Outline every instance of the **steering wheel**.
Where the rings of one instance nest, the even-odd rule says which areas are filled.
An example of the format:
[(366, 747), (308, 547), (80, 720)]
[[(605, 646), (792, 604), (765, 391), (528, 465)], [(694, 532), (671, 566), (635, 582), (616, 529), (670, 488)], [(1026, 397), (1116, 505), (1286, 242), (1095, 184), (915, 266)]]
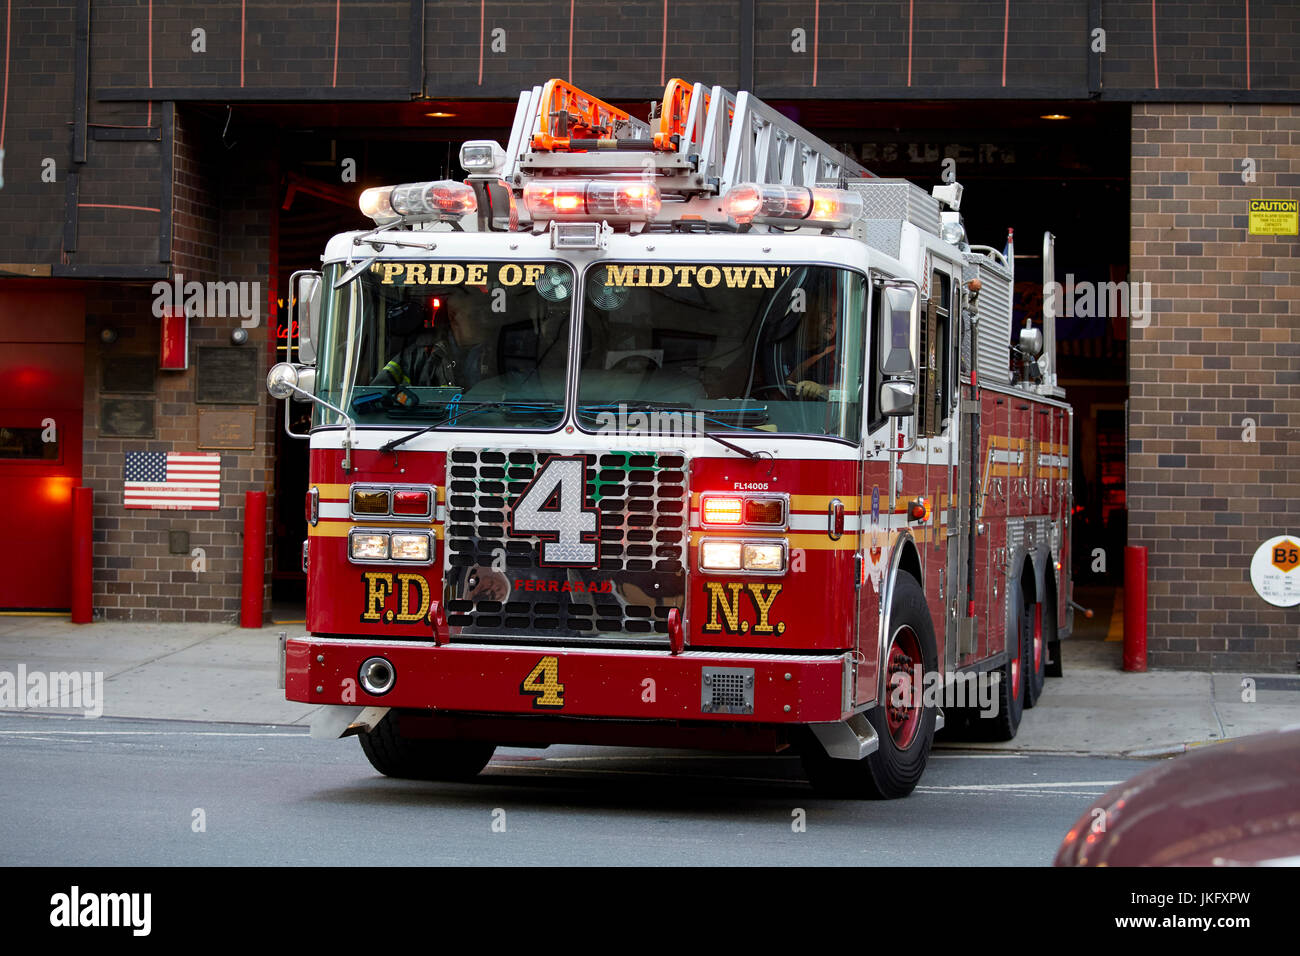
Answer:
[(784, 401), (793, 401), (788, 386), (784, 383), (771, 384), (761, 385), (752, 390), (752, 397), (758, 397), (759, 394), (767, 392), (776, 391)]

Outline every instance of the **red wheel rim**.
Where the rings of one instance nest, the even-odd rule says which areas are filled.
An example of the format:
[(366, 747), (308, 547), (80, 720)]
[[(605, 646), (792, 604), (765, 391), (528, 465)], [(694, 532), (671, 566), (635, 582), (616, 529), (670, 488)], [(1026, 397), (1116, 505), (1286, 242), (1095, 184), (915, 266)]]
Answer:
[(894, 633), (887, 657), (887, 687), (892, 689), (900, 685), (895, 682), (895, 674), (905, 674), (911, 690), (910, 706), (895, 706), (892, 691), (886, 707), (887, 721), (891, 737), (899, 750), (907, 749), (917, 737), (923, 713), (921, 697), (923, 688), (916, 685), (915, 667), (922, 661), (918, 638), (910, 626), (903, 625)]
[(1043, 643), (1042, 612), (1042, 604), (1035, 604), (1035, 609), (1033, 638), (1032, 643), (1034, 672), (1038, 673), (1042, 666)]

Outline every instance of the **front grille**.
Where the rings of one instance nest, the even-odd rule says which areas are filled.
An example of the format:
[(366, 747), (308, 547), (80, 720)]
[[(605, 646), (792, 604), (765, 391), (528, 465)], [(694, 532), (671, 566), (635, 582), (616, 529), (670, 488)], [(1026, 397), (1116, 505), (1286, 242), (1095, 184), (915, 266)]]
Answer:
[(598, 567), (577, 569), (541, 567), (539, 556), (541, 540), (535, 535), (509, 535), (511, 509), (540, 469), (556, 452), (512, 449), (456, 449), (449, 454), (446, 505), (446, 606), (453, 639), (478, 636), (596, 640), (609, 635), (658, 643), (666, 640), (669, 610), (683, 607), (688, 531), (686, 460), (681, 452), (608, 452), (561, 455), (583, 458), (586, 478), (584, 506), (599, 510)]

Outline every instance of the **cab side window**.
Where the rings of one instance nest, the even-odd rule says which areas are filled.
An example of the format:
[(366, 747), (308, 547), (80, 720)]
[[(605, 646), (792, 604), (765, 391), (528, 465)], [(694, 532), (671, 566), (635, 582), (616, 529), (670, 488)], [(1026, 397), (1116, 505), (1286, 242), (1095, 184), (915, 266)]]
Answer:
[(951, 289), (951, 276), (935, 268), (931, 275), (928, 299), (924, 300), (921, 317), (920, 340), (921, 364), (918, 402), (919, 434), (928, 437), (937, 436), (942, 432), (948, 419), (950, 407)]

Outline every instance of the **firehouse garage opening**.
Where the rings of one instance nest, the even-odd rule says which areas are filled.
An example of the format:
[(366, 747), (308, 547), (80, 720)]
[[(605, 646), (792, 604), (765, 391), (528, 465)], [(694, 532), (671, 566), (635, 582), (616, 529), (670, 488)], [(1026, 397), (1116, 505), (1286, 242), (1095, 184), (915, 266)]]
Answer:
[[(1002, 248), (1011, 232), (1015, 259), (1015, 325), (1041, 318), (1043, 302), (1041, 247), (1045, 230), (1055, 234), (1056, 280), (1064, 285), (1057, 318), (1058, 378), (1074, 408), (1074, 575), (1077, 601), (1099, 611), (1093, 622), (1075, 619), (1079, 637), (1106, 625), (1121, 571), (1119, 562), (1098, 563), (1093, 554), (1122, 555), (1126, 529), (1125, 494), (1126, 310), (1148, 307), (1113, 295), (1082, 295), (1074, 290), (1115, 289), (1128, 278), (1130, 106), (1110, 103), (960, 102), (867, 103), (826, 100), (772, 104), (880, 176), (908, 178), (927, 190), (951, 177), (966, 186), (962, 209), (970, 241)], [(294, 270), (319, 268), (320, 254), (331, 234), (370, 226), (355, 204), (360, 191), (367, 186), (463, 177), (456, 155), (466, 139), (507, 139), (514, 102), (406, 104), (333, 105), (327, 108), (244, 107), (236, 111), (235, 126), (278, 143), (282, 176), (274, 254), (280, 290), (287, 290)], [(307, 484), (306, 443), (286, 436), (282, 423), (277, 432), (273, 601), (278, 619), (300, 618), (305, 592), (301, 550), (306, 531), (300, 492)], [(278, 356), (294, 361), (287, 297), (283, 294), (277, 321)], [(306, 431), (309, 406), (290, 402), (293, 431)], [(645, 118), (649, 103), (619, 103), (632, 114)]]
[(1106, 637), (1123, 574), (1121, 556), (1126, 542), (1125, 441), (1128, 314), (1151, 308), (1149, 302), (1128, 302), (1130, 113), (1128, 104), (1056, 101), (1049, 105), (1035, 102), (881, 104), (806, 102), (781, 104), (782, 111), (838, 146), (879, 176), (908, 178), (929, 190), (949, 174), (966, 187), (961, 210), (970, 241), (1002, 248), (1011, 230), (1015, 242), (1015, 328), (1028, 317), (1038, 324), (1043, 310), (1042, 243), (1045, 230), (1055, 235), (1055, 279), (1062, 284), (1057, 309), (1058, 380), (1074, 410), (1072, 569), (1076, 601), (1096, 612), (1092, 621), (1076, 614), (1075, 637)]

